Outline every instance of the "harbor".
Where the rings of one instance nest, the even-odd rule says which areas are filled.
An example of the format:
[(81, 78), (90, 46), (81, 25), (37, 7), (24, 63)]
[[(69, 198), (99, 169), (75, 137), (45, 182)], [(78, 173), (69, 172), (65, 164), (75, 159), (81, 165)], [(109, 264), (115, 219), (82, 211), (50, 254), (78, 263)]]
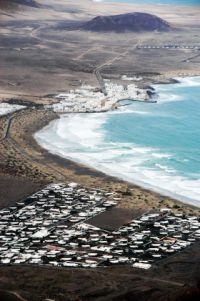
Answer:
[(55, 96), (55, 99), (59, 101), (52, 105), (45, 106), (50, 109), (57, 113), (86, 113), (93, 112), (91, 113), (106, 112), (112, 110), (117, 109), (121, 100), (126, 100), (144, 102), (154, 103), (157, 101), (150, 97), (149, 89), (143, 89), (139, 88), (135, 83), (123, 84), (114, 83), (107, 79), (105, 80), (101, 79), (104, 83), (102, 89), (102, 85), (100, 82), (100, 88), (95, 87), (88, 85), (83, 85), (76, 89), (70, 91), (66, 93), (61, 93)]

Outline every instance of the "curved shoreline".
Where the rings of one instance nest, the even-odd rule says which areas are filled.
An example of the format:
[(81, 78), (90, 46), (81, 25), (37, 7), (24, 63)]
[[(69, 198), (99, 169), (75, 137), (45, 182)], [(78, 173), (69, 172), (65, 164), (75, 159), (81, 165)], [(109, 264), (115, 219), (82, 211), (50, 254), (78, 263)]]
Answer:
[[(40, 146), (34, 138), (34, 133), (49, 125), (50, 121), (58, 119), (59, 115), (51, 111), (43, 110), (36, 108), (28, 108), (24, 113), (23, 111), (15, 113), (9, 132), (9, 136), (0, 147), (0, 153), (2, 156), (2, 177), (17, 184), (19, 178), (26, 180), (31, 183), (33, 187), (30, 192), (39, 184), (41, 188), (42, 186), (54, 182), (76, 182), (83, 186), (104, 189), (118, 193), (122, 199), (118, 207), (122, 209), (133, 210), (140, 208), (147, 210), (156, 209), (167, 207), (179, 212), (183, 212), (186, 214), (199, 214), (199, 208), (179, 201), (173, 198), (164, 196), (134, 183), (129, 183), (122, 179), (108, 175), (103, 172), (90, 167), (85, 164), (76, 162), (69, 159), (65, 159), (48, 151)], [(2, 199), (2, 202), (11, 204), (17, 197), (5, 195)], [(27, 195), (27, 188), (20, 186), (16, 186), (21, 196), (20, 199)], [(2, 188), (2, 193), (6, 192), (7, 186)], [(8, 159), (14, 166), (8, 166)], [(13, 178), (9, 180), (9, 177)]]
[[(106, 168), (103, 168), (99, 169), (95, 167), (92, 165), (87, 165), (87, 163), (83, 161), (76, 159), (70, 157), (55, 150), (50, 150), (50, 147), (46, 147), (42, 144), (38, 138), (35, 138), (35, 134), (34, 137), (40, 145), (44, 148), (49, 152), (55, 155), (70, 161), (74, 162), (79, 165), (80, 164), (85, 166), (85, 167), (89, 166), (89, 169), (93, 169), (94, 171), (102, 173), (106, 175), (107, 176), (113, 177), (118, 181), (124, 181), (128, 184), (131, 185), (135, 185), (141, 188), (149, 191), (153, 193), (157, 193), (165, 197), (166, 198), (172, 198), (177, 200), (182, 203), (184, 203), (187, 205), (198, 206), (197, 201), (189, 197), (180, 195), (181, 194), (173, 193), (166, 189), (153, 186), (142, 181), (137, 181), (139, 180), (135, 179), (132, 181), (125, 176), (118, 174), (113, 174), (113, 172)], [(169, 83), (171, 84), (175, 84), (180, 83), (181, 85), (181, 78), (176, 78), (178, 79), (169, 79)], [(51, 126), (49, 123), (45, 128)]]
[[(127, 178), (120, 175), (115, 174), (115, 175), (110, 171), (105, 169), (101, 169), (101, 170), (91, 165), (87, 165), (87, 164), (80, 160), (76, 160), (74, 159), (61, 154), (60, 152), (55, 150), (51, 150), (40, 143), (38, 138), (35, 137), (35, 132), (34, 137), (34, 138), (38, 144), (38, 145), (44, 149), (49, 153), (57, 157), (61, 158), (70, 162), (73, 162), (77, 167), (82, 166), (87, 170), (91, 170), (95, 173), (100, 174), (101, 176), (110, 178), (117, 182), (122, 182), (126, 183), (131, 186), (138, 187), (139, 189), (147, 191), (151, 193), (159, 195), (160, 197), (172, 199), (174, 201), (183, 204), (187, 206), (191, 206), (195, 208), (200, 208), (200, 207), (194, 203), (198, 201), (191, 199), (193, 198), (188, 198), (175, 193), (170, 193), (170, 191), (157, 187), (151, 185), (141, 181), (135, 179), (131, 181)], [(41, 130), (45, 129), (46, 128), (51, 127), (51, 124), (57, 121), (58, 119), (57, 120), (53, 120), (47, 125), (43, 128)]]
[[(91, 167), (86, 165), (63, 157), (54, 153), (52, 153), (45, 149), (38, 143), (34, 137), (35, 133), (40, 129), (36, 129), (30, 134), (33, 138), (35, 147), (40, 149), (47, 154), (47, 157), (50, 157), (59, 167), (64, 165), (67, 170), (72, 170), (77, 176), (76, 178), (72, 177), (69, 181), (74, 180), (86, 186), (91, 185), (95, 188), (100, 188), (110, 190), (114, 190), (121, 194), (122, 194), (122, 201), (118, 207), (121, 208), (133, 209), (138, 208), (143, 208), (144, 204), (144, 198), (147, 202), (147, 207), (149, 210), (153, 209), (157, 209), (165, 207), (171, 208), (175, 211), (180, 210), (188, 214), (188, 212), (192, 213), (199, 214), (199, 207), (189, 203), (185, 203), (179, 200), (162, 194), (153, 190), (148, 189), (142, 186), (135, 183), (131, 183), (115, 176), (107, 174), (104, 172)], [(132, 200), (131, 194), (128, 194), (135, 190), (136, 199)], [(82, 175), (83, 177), (87, 176), (91, 181), (86, 180), (82, 181)], [(59, 117), (55, 117), (51, 122), (52, 122), (60, 118)], [(48, 124), (44, 127), (48, 126), (49, 122)], [(141, 195), (142, 197), (140, 201)], [(40, 128), (41, 129), (45, 127)]]

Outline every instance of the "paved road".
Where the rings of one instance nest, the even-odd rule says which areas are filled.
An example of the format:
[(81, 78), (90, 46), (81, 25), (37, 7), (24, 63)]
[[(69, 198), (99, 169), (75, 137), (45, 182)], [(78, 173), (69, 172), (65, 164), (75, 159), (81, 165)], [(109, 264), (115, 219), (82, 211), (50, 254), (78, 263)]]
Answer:
[[(65, 180), (66, 180), (66, 176), (59, 171), (51, 165), (49, 163), (43, 162), (43, 159), (37, 158), (32, 155), (29, 154), (22, 145), (19, 144), (10, 134), (10, 130), (12, 126), (12, 124), (17, 115), (11, 115), (8, 119), (4, 132), (4, 136), (3, 137), (0, 141), (5, 141), (6, 139), (8, 143), (11, 144), (14, 149), (23, 157), (24, 157), (25, 161), (30, 161), (31, 163), (35, 163), (41, 165), (46, 168), (49, 172), (49, 174), (55, 174), (58, 178), (60, 181)], [(23, 112), (26, 114), (29, 112)], [(24, 109), (24, 111), (26, 110), (28, 109)]]
[(83, 58), (84, 58), (84, 56), (95, 51), (96, 50), (98, 50), (98, 46), (93, 46), (95, 47), (92, 47), (86, 51), (82, 53), (75, 58), (73, 59), (75, 60), (79, 60)]
[(13, 116), (9, 116), (8, 120), (7, 118), (6, 127), (5, 125), (3, 136), (0, 140), (0, 142), (4, 141), (8, 136), (9, 131), (11, 123)]
[(96, 69), (94, 72), (95, 75), (98, 81), (103, 94), (106, 96), (107, 96), (107, 93), (105, 83), (102, 77), (99, 69)]
[(102, 91), (105, 94), (103, 95), (107, 95), (106, 86), (105, 88), (105, 83), (101, 75), (101, 70), (106, 66), (108, 66), (112, 64), (116, 61), (127, 55), (131, 51), (138, 48), (139, 45), (141, 45), (142, 41), (141, 39), (139, 42), (132, 47), (129, 48), (125, 51), (119, 54), (105, 62), (97, 67), (94, 71), (95, 77), (96, 75), (97, 81), (98, 81)]

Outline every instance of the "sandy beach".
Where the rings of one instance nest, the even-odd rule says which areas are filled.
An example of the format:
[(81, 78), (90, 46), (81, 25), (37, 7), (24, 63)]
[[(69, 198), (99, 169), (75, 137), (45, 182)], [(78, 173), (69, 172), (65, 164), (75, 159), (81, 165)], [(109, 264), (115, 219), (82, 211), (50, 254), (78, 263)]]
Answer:
[[(122, 197), (122, 201), (118, 206), (120, 208), (141, 209), (149, 210), (164, 207), (172, 208), (176, 210), (188, 212), (198, 212), (199, 209), (177, 201), (168, 197), (164, 197), (158, 194), (109, 176), (87, 167), (62, 158), (52, 154), (41, 148), (37, 143), (33, 137), (33, 134), (38, 131), (50, 122), (51, 119), (60, 118), (55, 113), (41, 110), (39, 111), (29, 109), (23, 112), (16, 112), (14, 118), (10, 127), (9, 136), (1, 145), (2, 162), (1, 161), (2, 169), (5, 173), (10, 173), (15, 177), (21, 177), (36, 183), (45, 183), (65, 181), (70, 181), (77, 182), (87, 187), (100, 187), (109, 191), (117, 191)], [(6, 202), (2, 193), (1, 202)], [(24, 189), (22, 184), (21, 190)]]
[[(8, 9), (0, 7), (1, 20), (0, 57), (2, 64), (0, 72), (0, 103), (7, 102), (26, 106), (26, 108), (0, 117), (0, 208), (5, 208), (12, 205), (44, 187), (50, 183), (67, 182), (76, 182), (85, 187), (114, 191), (121, 199), (117, 207), (102, 214), (92, 221), (95, 225), (109, 229), (115, 229), (122, 224), (126, 224), (133, 218), (145, 212), (154, 211), (164, 207), (171, 209), (176, 213), (200, 215), (199, 208), (195, 207), (108, 175), (99, 171), (52, 154), (40, 146), (34, 138), (34, 134), (56, 119), (60, 118), (59, 114), (42, 106), (57, 103), (56, 95), (78, 89), (83, 85), (90, 85), (99, 89), (99, 85), (94, 71), (100, 68), (102, 77), (118, 84), (122, 84), (121, 76), (136, 77), (143, 77), (138, 85), (141, 90), (155, 83), (171, 83), (175, 77), (195, 76), (200, 74), (199, 9), (192, 7), (162, 6), (120, 4), (96, 2), (89, 0), (66, 1), (45, 0), (40, 2), (44, 7), (40, 8), (13, 6)], [(199, 242), (159, 263), (152, 269), (145, 271), (123, 266), (93, 269), (68, 269), (34, 266), (1, 266), (0, 298), (16, 298), (13, 300), (40, 301), (54, 300), (59, 301), (111, 301), (132, 300), (147, 301), (180, 301), (186, 295), (192, 298), (199, 296)], [(130, 32), (122, 34), (112, 33), (96, 33), (70, 29), (71, 23), (89, 20), (99, 15), (108, 15), (131, 12), (140, 11), (157, 15), (170, 23), (174, 30), (162, 34), (155, 32), (139, 34)], [(137, 45), (148, 45), (148, 48), (138, 48)], [(179, 44), (180, 48), (165, 46)]]

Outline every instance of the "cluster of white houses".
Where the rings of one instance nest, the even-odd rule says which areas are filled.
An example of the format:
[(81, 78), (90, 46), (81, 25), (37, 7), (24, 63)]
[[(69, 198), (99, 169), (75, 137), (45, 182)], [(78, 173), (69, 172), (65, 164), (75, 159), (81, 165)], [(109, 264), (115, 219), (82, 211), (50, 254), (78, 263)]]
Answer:
[(25, 108), (25, 106), (20, 105), (16, 105), (3, 102), (1, 102), (0, 105), (0, 116), (3, 116), (14, 112)]
[(114, 231), (109, 231), (95, 227), (90, 224), (90, 219), (113, 206), (116, 206), (120, 199), (115, 194), (104, 191), (83, 188), (75, 183), (68, 184), (56, 184), (50, 185), (44, 189), (11, 207), (0, 210), (0, 264), (24, 264), (47, 265), (65, 267), (94, 268), (98, 266), (104, 266), (122, 264), (128, 264), (140, 268), (148, 269), (156, 261), (182, 250), (196, 241), (200, 236), (200, 222), (199, 217), (173, 213), (168, 209), (164, 208), (158, 212), (150, 212), (145, 214)]
[(103, 92), (99, 89), (88, 85), (83, 85), (77, 89), (68, 91), (67, 93), (62, 93), (56, 96), (56, 99), (58, 99), (58, 103), (53, 104), (50, 108), (59, 113), (88, 112), (103, 112), (111, 110), (117, 107), (119, 101), (122, 100), (127, 99), (139, 101), (149, 101), (149, 96), (147, 90), (138, 88), (134, 83), (125, 86), (123, 85), (113, 83), (109, 80), (105, 80), (105, 87), (107, 95), (105, 96)]

